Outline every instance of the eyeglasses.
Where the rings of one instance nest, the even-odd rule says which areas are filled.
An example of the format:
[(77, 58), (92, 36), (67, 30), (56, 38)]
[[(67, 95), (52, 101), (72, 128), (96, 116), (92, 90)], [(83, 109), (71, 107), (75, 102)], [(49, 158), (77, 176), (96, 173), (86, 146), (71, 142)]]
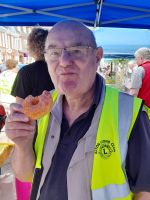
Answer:
[(88, 46), (76, 46), (72, 47), (60, 48), (55, 48), (51, 47), (45, 50), (45, 52), (49, 57), (49, 59), (53, 61), (57, 61), (61, 56), (63, 51), (64, 51), (73, 59), (79, 59), (86, 55), (88, 49), (94, 49), (94, 47)]

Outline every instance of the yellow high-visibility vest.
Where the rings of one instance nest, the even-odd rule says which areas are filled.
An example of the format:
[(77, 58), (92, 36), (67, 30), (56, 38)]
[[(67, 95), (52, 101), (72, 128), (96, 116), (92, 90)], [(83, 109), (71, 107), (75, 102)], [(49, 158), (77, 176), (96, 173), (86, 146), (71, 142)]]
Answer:
[[(129, 188), (125, 172), (125, 160), (127, 152), (127, 145), (130, 134), (140, 109), (142, 101), (139, 99), (120, 92), (107, 86), (106, 88), (102, 111), (100, 114), (100, 118), (98, 128), (96, 141), (94, 153), (94, 157), (92, 175), (91, 181), (92, 199), (95, 200), (132, 200), (132, 194)], [(38, 133), (35, 144), (35, 150), (37, 158), (35, 168), (40, 169), (42, 165), (42, 159), (44, 143), (50, 117), (50, 113), (40, 119), (38, 125)], [(52, 95), (55, 103), (58, 95), (55, 90)], [(130, 120), (126, 119), (128, 113), (129, 115), (129, 119)], [(119, 116), (122, 118), (119, 121)], [(128, 100), (129, 104), (125, 102)]]
[[(127, 148), (128, 140), (130, 136), (132, 129), (138, 114), (141, 107), (142, 100), (129, 96), (123, 93), (120, 93), (116, 90), (106, 86), (106, 91), (98, 129), (95, 148), (94, 153), (94, 160), (93, 165), (91, 186), (92, 190), (92, 194), (93, 200), (100, 200), (98, 199), (107, 200), (132, 200), (132, 196), (127, 179), (125, 168), (125, 161), (127, 152)], [(129, 121), (127, 118), (129, 116), (132, 120)], [(125, 101), (133, 102), (129, 104)], [(133, 105), (129, 109), (128, 105)], [(126, 128), (126, 131), (123, 130)]]

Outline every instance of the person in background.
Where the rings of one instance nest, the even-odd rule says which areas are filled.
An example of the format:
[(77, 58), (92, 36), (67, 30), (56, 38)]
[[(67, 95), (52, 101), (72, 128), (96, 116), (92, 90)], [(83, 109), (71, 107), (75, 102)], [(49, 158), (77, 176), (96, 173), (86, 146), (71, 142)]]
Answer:
[(27, 39), (28, 52), (30, 56), (34, 58), (35, 62), (25, 66), (19, 70), (19, 72), (15, 80), (12, 90), (11, 94), (16, 97), (16, 102), (17, 102), (21, 103), (23, 99), (27, 97), (28, 95), (37, 96), (41, 94), (44, 90), (48, 90), (49, 91), (55, 88), (51, 80), (50, 76), (48, 72), (47, 65), (44, 58), (44, 52), (45, 42), (48, 32), (48, 30), (41, 28), (33, 28)]
[(124, 91), (128, 93), (131, 88), (131, 77), (134, 70), (136, 70), (137, 66), (136, 61), (134, 60), (130, 60), (127, 64), (127, 69), (125, 73), (124, 86)]
[(103, 54), (102, 48), (98, 48), (92, 31), (82, 24), (78, 22), (70, 20), (66, 20), (55, 24), (49, 32), (46, 42), (45, 49), (45, 56), (49, 71), (56, 90), (52, 92), (54, 103), (51, 113), (45, 116), (38, 121), (38, 129), (36, 132), (36, 121), (31, 121), (27, 116), (23, 114), (23, 107), (19, 104), (12, 104), (10, 114), (6, 120), (6, 130), (7, 136), (13, 140), (16, 146), (12, 157), (12, 166), (17, 177), (22, 180), (32, 181), (32, 187), (31, 200), (102, 200), (115, 199), (120, 200), (124, 199), (129, 200), (150, 200), (150, 161), (149, 157), (150, 147), (150, 126), (146, 112), (142, 110), (143, 107), (142, 100), (105, 85), (102, 77), (96, 73)]
[(131, 82), (131, 88), (129, 93), (132, 95), (136, 96), (144, 100), (144, 102), (146, 106), (147, 111), (148, 111), (150, 117), (150, 114), (150, 78), (150, 48), (146, 48), (144, 47), (139, 49), (134, 53), (135, 57), (138, 67), (134, 72), (132, 75)]
[[(28, 54), (35, 59), (35, 62), (25, 66), (20, 69), (13, 86), (11, 94), (16, 97), (16, 102), (17, 102), (21, 103), (25, 97), (26, 98), (28, 95), (37, 96), (39, 95), (45, 90), (51, 91), (54, 87), (49, 74), (48, 72), (47, 65), (44, 58), (44, 52), (45, 42), (48, 32), (48, 30), (41, 28), (33, 28), (27, 39)], [(17, 192), (17, 196), (18, 200), (28, 200), (30, 195), (30, 192), (31, 184), (27, 182), (22, 182), (17, 179), (16, 180)]]
[(0, 74), (0, 101), (1, 103), (4, 107), (6, 111), (7, 112), (8, 112), (10, 103), (15, 102), (15, 98), (11, 95), (11, 90), (15, 79), (18, 72), (17, 63), (16, 61), (12, 59), (8, 59), (5, 64), (6, 66), (6, 70), (1, 73)]

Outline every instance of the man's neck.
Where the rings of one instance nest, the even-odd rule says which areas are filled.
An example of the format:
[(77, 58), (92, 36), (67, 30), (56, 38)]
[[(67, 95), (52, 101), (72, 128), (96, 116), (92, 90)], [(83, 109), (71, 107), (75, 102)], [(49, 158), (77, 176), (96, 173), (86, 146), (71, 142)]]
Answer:
[(64, 113), (67, 119), (70, 126), (72, 125), (72, 124), (75, 120), (76, 119), (82, 114), (86, 112), (90, 107), (93, 101), (94, 91), (94, 85), (87, 93), (77, 98), (74, 98), (68, 97), (65, 99), (64, 100)]

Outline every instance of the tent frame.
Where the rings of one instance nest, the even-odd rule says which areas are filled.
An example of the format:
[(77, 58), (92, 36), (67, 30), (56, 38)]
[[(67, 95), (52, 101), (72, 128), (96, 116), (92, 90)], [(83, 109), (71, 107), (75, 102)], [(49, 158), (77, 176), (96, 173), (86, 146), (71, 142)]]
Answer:
[[(0, 14), (0, 19), (9, 17), (14, 16), (25, 15), (34, 13), (35, 14), (39, 14), (44, 15), (50, 17), (55, 17), (65, 19), (74, 20), (82, 22), (90, 25), (95, 27), (102, 26), (115, 26), (112, 24), (116, 24), (120, 22), (125, 22), (133, 20), (140, 19), (149, 18), (150, 16), (150, 9), (146, 9), (134, 6), (129, 6), (105, 2), (106, 0), (94, 0), (90, 2), (88, 2), (69, 5), (52, 7), (41, 9), (31, 9), (23, 7), (10, 5), (3, 3), (0, 4), (1, 7), (4, 8), (8, 8), (17, 10), (19, 10), (13, 13), (9, 12), (4, 14)], [(55, 11), (66, 9), (76, 8), (92, 6), (95, 5), (95, 20), (90, 20), (79, 18), (73, 17), (75, 16), (70, 16), (52, 13)], [(101, 18), (103, 11), (103, 10), (105, 7), (114, 8), (119, 8), (125, 11), (136, 11), (138, 12), (136, 16), (130, 17), (126, 17), (112, 20), (102, 21)], [(5, 19), (4, 22), (2, 19), (2, 23), (5, 23)], [(10, 19), (10, 23), (11, 25), (11, 21)], [(9, 24), (9, 20), (7, 23)], [(141, 13), (142, 11), (142, 15)]]

